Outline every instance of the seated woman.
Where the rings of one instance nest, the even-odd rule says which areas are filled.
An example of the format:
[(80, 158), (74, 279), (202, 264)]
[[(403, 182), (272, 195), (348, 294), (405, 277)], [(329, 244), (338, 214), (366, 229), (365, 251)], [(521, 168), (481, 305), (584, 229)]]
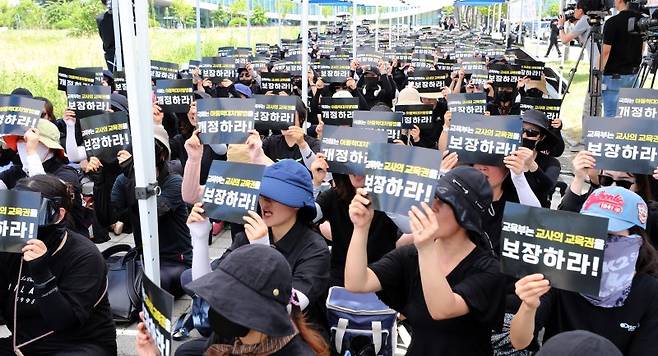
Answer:
[(414, 243), (394, 250), (369, 266), (367, 253), (368, 231), (374, 213), (365, 190), (359, 189), (350, 206), (350, 217), (355, 227), (348, 252), (345, 273), (345, 287), (352, 292), (377, 292), (383, 302), (406, 316), (413, 330), (413, 337), (407, 355), (492, 355), (491, 332), (501, 326), (504, 310), (504, 277), (500, 272), (500, 265), (491, 252), (491, 243), (482, 230), (482, 216), (490, 208), (492, 197), (491, 189), (485, 177), (474, 168), (461, 166), (452, 170), (439, 179), (431, 208), (423, 203), (421, 208), (412, 207), (409, 214)]
[[(329, 356), (329, 349), (323, 338), (308, 327), (297, 303), (293, 289), (293, 279), (291, 269), (283, 255), (271, 247), (256, 244), (240, 247), (220, 262), (217, 269), (187, 285), (194, 293), (209, 303), (209, 320), (213, 333), (208, 341), (203, 340), (193, 341), (201, 352), (189, 354), (210, 356), (237, 355), (308, 356), (314, 355)], [(144, 323), (139, 323), (136, 343), (138, 356), (151, 356), (159, 354), (154, 339), (148, 334)], [(190, 217), (190, 223), (201, 222), (206, 218), (194, 212)], [(187, 343), (177, 350), (176, 355), (181, 354)], [(290, 304), (291, 316), (287, 309)]]
[(18, 181), (14, 189), (42, 193), (45, 209), (42, 213), (46, 218), (38, 228), (38, 239), (29, 240), (20, 254), (0, 253), (0, 262), (3, 267), (0, 271), (0, 316), (13, 335), (0, 339), (0, 354), (51, 355), (97, 355), (108, 356), (117, 355), (116, 334), (107, 294), (107, 270), (104, 259), (94, 244), (86, 238), (68, 229), (66, 225), (72, 205), (72, 188), (54, 175), (38, 175)]
[(574, 330), (587, 330), (611, 340), (625, 355), (658, 355), (658, 306), (655, 302), (658, 297), (658, 264), (655, 250), (648, 241), (645, 233), (647, 205), (639, 195), (620, 187), (604, 187), (593, 191), (581, 210), (582, 214), (608, 218), (608, 234), (603, 258), (604, 264), (599, 295), (587, 295), (551, 288), (550, 283), (542, 274), (534, 274), (523, 277), (516, 284), (516, 293), (522, 302), (511, 323), (511, 342), (515, 349), (537, 349), (536, 337), (539, 330), (545, 326), (544, 341), (559, 333)]

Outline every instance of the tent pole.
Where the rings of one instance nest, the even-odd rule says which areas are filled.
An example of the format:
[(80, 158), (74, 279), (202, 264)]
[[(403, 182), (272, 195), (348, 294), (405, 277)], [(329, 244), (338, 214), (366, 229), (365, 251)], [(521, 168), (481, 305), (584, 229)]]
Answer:
[(120, 19), (119, 0), (112, 0), (112, 11), (114, 36), (115, 44), (114, 62), (115, 71), (119, 71), (123, 70), (122, 45), (120, 26)]
[(356, 59), (357, 37), (357, 18), (356, 20), (357, 12), (357, 4), (356, 0), (353, 0), (352, 5), (352, 59)]
[(505, 44), (506, 48), (510, 48), (511, 47), (509, 42), (510, 38), (511, 27), (510, 18), (510, 10), (511, 0), (508, 0), (507, 5), (508, 5), (507, 10), (507, 17), (506, 24), (505, 29), (506, 27)]
[(200, 0), (196, 0), (196, 54), (197, 60), (201, 60), (201, 29), (200, 31), (201, 25), (201, 21)]
[(138, 196), (138, 201), (141, 235), (144, 258), (144, 270), (149, 279), (159, 286), (160, 280), (159, 245), (156, 192), (157, 188), (155, 156), (151, 100), (151, 83), (147, 18), (148, 9), (146, 1), (135, 0), (129, 1), (118, 1), (120, 10), (121, 33), (125, 48), (125, 76), (128, 90), (128, 101), (130, 113), (131, 139), (132, 140), (135, 177), (135, 189), (146, 193)]
[(380, 15), (380, 9), (378, 5), (376, 8), (376, 16), (375, 37), (375, 51), (378, 51), (379, 49), (379, 35)]
[(302, 0), (302, 10), (301, 27), (302, 49), (301, 53), (302, 57), (302, 72), (301, 70), (302, 78), (302, 100), (305, 105), (308, 105), (308, 71), (309, 67), (308, 52), (308, 20), (309, 4), (309, 0)]
[(388, 7), (389, 19), (388, 17), (389, 40), (389, 44), (388, 46), (390, 50), (392, 47), (392, 36), (393, 38), (392, 29), (392, 14), (391, 7)]
[(252, 4), (252, 0), (247, 0), (247, 15), (246, 13), (247, 21), (247, 36), (246, 41), (247, 39), (247, 47), (251, 47), (251, 18)]

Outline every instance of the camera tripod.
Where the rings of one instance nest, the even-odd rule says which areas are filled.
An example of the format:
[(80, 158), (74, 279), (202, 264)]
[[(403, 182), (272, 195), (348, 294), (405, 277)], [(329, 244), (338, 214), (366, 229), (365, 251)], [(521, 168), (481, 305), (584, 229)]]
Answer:
[(588, 16), (588, 22), (590, 26), (590, 30), (586, 39), (582, 47), (577, 61), (574, 67), (570, 70), (567, 86), (562, 97), (563, 102), (568, 92), (578, 67), (586, 50), (589, 49), (589, 79), (588, 88), (589, 110), (589, 116), (600, 116), (601, 112), (601, 87), (603, 72), (601, 69), (602, 65), (602, 58), (601, 53), (603, 37), (602, 32), (602, 26), (603, 16), (597, 12), (588, 12), (586, 16)]
[(658, 70), (658, 36), (652, 35), (646, 37), (645, 40), (649, 48), (648, 54), (644, 56), (640, 65), (638, 73), (633, 83), (633, 87), (638, 88), (644, 88), (649, 75), (652, 74), (651, 84), (648, 88), (653, 88), (655, 83), (657, 68)]

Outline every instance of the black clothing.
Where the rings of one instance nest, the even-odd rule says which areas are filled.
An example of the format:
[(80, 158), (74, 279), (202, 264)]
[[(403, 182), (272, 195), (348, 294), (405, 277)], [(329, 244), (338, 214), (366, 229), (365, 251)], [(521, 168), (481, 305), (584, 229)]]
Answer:
[[(304, 165), (304, 162), (299, 148), (297, 144), (293, 144), (292, 147), (288, 145), (283, 135), (272, 135), (264, 139), (262, 143), (262, 147), (264, 154), (275, 162), (285, 159), (292, 159)], [(318, 139), (305, 135), (304, 139), (314, 153), (320, 152), (320, 142)]]
[(103, 45), (104, 56), (109, 70), (114, 73), (115, 69), (115, 45), (114, 32), (113, 15), (107, 11), (97, 16), (96, 19), (97, 26)]
[[(203, 150), (201, 160), (200, 180), (199, 185), (205, 185), (209, 172), (213, 160), (227, 160), (227, 155), (219, 155), (213, 151), (209, 145), (203, 145)], [(181, 134), (174, 137), (170, 142), (173, 151), (178, 152), (178, 157), (181, 163), (184, 172), (185, 165), (188, 159), (188, 155), (184, 146), (185, 142), (190, 136), (186, 137)]]
[(603, 44), (611, 46), (610, 53), (604, 69), (604, 75), (611, 75), (616, 74), (623, 75), (636, 73), (642, 59), (643, 40), (641, 34), (630, 34), (628, 30), (629, 19), (634, 18), (639, 18), (639, 15), (632, 11), (624, 10), (606, 20), (603, 30)]
[(550, 37), (551, 40), (559, 38), (559, 28), (557, 24), (557, 21), (553, 21), (550, 25), (551, 32)]
[[(297, 335), (282, 349), (270, 355), (273, 356), (311, 356), (315, 355), (312, 349), (306, 343), (300, 335)], [(182, 344), (175, 352), (174, 356), (201, 356), (211, 344), (208, 339), (204, 338), (193, 340)]]
[[(344, 273), (346, 258), (354, 227), (349, 216), (349, 203), (340, 199), (335, 189), (331, 189), (322, 193), (317, 197), (316, 202), (320, 206), (323, 216), (319, 223), (325, 221), (329, 221), (331, 229), (332, 239), (331, 261), (330, 286), (344, 286)], [(396, 248), (395, 244), (398, 238), (398, 229), (394, 222), (384, 213), (379, 211), (375, 211), (368, 235), (368, 244), (367, 251), (369, 264), (382, 258), (387, 253)]]
[[(658, 355), (658, 305), (656, 301), (658, 297), (658, 280), (654, 277), (644, 274), (636, 274), (633, 280), (630, 292), (623, 306), (610, 308), (597, 307), (593, 305), (577, 293), (553, 288), (545, 295), (541, 297), (541, 303), (537, 312), (535, 332), (545, 325), (544, 342), (559, 333), (574, 330), (586, 330), (602, 336), (614, 343), (624, 355)], [(529, 347), (529, 349), (536, 348), (536, 344)]]
[[(116, 355), (117, 351), (115, 329), (107, 295), (103, 295), (107, 281), (107, 269), (104, 260), (96, 246), (86, 238), (69, 230), (66, 241), (60, 250), (53, 255), (51, 250), (45, 256), (31, 262), (24, 262), (18, 295), (17, 336), (17, 344), (27, 342), (52, 330), (56, 332), (21, 349), (27, 355), (50, 355), (77, 345), (91, 344), (101, 348), (107, 355)], [(0, 312), (8, 328), (13, 328), (15, 290), (22, 258), (21, 254), (0, 253), (0, 263), (3, 267), (0, 271)], [(11, 338), (0, 339), (0, 353), (4, 354), (11, 351)], [(33, 268), (31, 264), (38, 261), (38, 268)], [(100, 300), (99, 304), (93, 307)]]
[(551, 37), (549, 46), (545, 55), (545, 57), (548, 57), (553, 47), (555, 47), (556, 50), (559, 56), (561, 56), (562, 55), (560, 50), (557, 38), (555, 38)]
[(491, 116), (506, 115), (519, 115), (521, 114), (520, 109), (520, 103), (516, 102), (512, 103), (511, 107), (507, 109), (507, 111), (502, 110), (500, 106), (494, 102), (492, 101), (493, 102), (488, 102), (486, 106), (486, 110), (489, 111), (489, 112)]
[(425, 301), (418, 262), (418, 251), (414, 245), (406, 245), (390, 252), (380, 260), (370, 265), (370, 269), (375, 273), (383, 289), (377, 293), (383, 302), (406, 316), (413, 330), (413, 339), (406, 355), (445, 355), (449, 356), (480, 355), (492, 355), (491, 338), (491, 331), (502, 326), (504, 311), (504, 277), (500, 271), (500, 264), (491, 254), (475, 247), (446, 277), (454, 293), (459, 294), (468, 305), (469, 313), (463, 316), (439, 321), (433, 320), (429, 312)]
[(555, 158), (540, 152), (538, 152), (535, 161), (539, 168), (534, 172), (526, 172), (525, 175), (528, 182), (531, 188), (544, 208), (550, 208), (552, 195), (561, 170), (560, 162)]

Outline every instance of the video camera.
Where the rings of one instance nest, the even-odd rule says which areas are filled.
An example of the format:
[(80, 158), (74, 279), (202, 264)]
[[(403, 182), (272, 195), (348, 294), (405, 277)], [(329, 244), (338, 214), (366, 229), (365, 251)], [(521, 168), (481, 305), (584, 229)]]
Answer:
[(649, 9), (658, 7), (658, 1), (653, 1), (649, 4), (647, 0), (631, 0), (629, 4), (630, 9), (640, 14), (644, 14), (645, 16), (637, 18), (630, 18), (628, 24), (628, 30), (630, 33), (655, 35), (658, 30), (658, 11), (653, 11), (653, 16), (649, 16)]
[(609, 10), (614, 7), (614, 0), (582, 0), (577, 2), (572, 2), (566, 5), (563, 9), (563, 14), (566, 20), (572, 22), (576, 20), (575, 15), (575, 11), (578, 4), (584, 9), (587, 16), (589, 17), (590, 21), (602, 20)]

